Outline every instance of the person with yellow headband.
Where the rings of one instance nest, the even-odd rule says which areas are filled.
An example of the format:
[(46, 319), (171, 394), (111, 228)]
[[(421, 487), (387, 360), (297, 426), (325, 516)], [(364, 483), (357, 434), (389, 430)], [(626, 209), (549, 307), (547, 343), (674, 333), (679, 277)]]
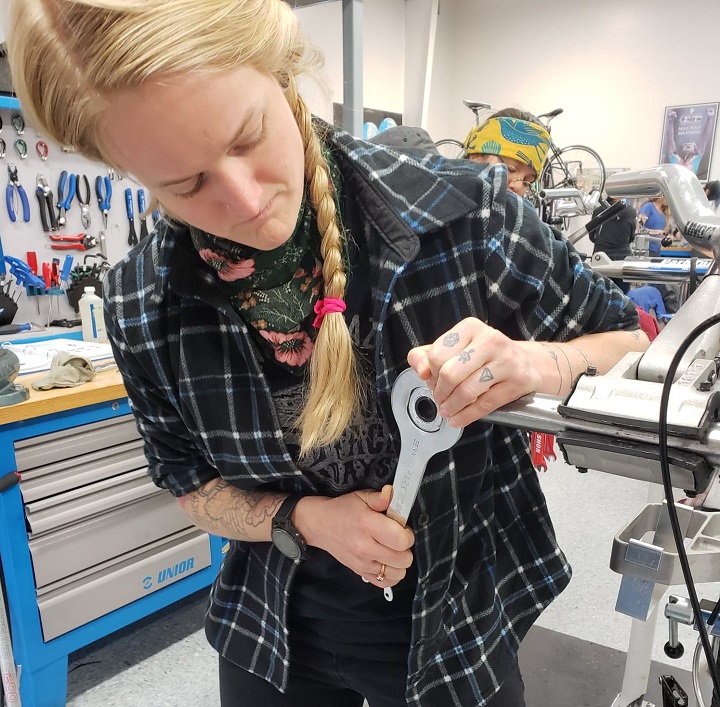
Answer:
[(505, 164), (508, 169), (508, 188), (523, 198), (528, 189), (539, 178), (546, 160), (550, 145), (550, 136), (548, 130), (543, 126), (529, 113), (512, 108), (508, 108), (496, 113), (481, 125), (472, 128), (463, 144), (467, 157), (472, 160), (492, 164)]

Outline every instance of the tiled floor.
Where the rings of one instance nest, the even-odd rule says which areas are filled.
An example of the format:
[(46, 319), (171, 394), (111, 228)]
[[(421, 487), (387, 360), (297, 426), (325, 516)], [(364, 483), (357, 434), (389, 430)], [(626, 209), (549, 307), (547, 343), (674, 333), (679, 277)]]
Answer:
[[(613, 611), (620, 578), (607, 567), (613, 535), (647, 502), (648, 485), (596, 472), (581, 474), (557, 462), (541, 478), (561, 544), (574, 567), (574, 577), (568, 589), (544, 614), (523, 645), (521, 661), (527, 689), (527, 707), (609, 707), (620, 690), (631, 620)], [(80, 652), (71, 657), (68, 693), (68, 707), (211, 707), (218, 704), (216, 655), (206, 642), (202, 629), (205, 599), (202, 594), (190, 598)], [(688, 649), (683, 660), (671, 664), (662, 651), (667, 631), (664, 619), (658, 626), (655, 644), (653, 674), (649, 683), (648, 699), (662, 707), (656, 674), (672, 672), (690, 694), (692, 685), (687, 672), (696, 635), (691, 629), (681, 626), (681, 637)], [(718, 588), (700, 587), (700, 595), (711, 598)]]

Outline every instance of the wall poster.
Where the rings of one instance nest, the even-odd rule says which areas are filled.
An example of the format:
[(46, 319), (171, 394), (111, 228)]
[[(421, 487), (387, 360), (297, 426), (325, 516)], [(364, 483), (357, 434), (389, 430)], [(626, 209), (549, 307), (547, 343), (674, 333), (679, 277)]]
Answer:
[(718, 116), (718, 102), (665, 107), (660, 164), (680, 164), (689, 168), (704, 182), (708, 179), (709, 170)]

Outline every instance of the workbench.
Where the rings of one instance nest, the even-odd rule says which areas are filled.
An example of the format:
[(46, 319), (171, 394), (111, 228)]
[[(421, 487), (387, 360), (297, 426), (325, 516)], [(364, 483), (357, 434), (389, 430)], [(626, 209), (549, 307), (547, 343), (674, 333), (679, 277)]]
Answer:
[(147, 474), (142, 445), (118, 371), (99, 371), (94, 380), (77, 387), (35, 392), (29, 384), (42, 373), (19, 377), (15, 380), (31, 389), (28, 401), (0, 408), (0, 476), (16, 470), (23, 476), (21, 482), (0, 494), (0, 551), (11, 627), (14, 659), (20, 670), (20, 694), (23, 707), (65, 707), (69, 654), (212, 583), (220, 567), (224, 541), (194, 528), (173, 497), (155, 486)]

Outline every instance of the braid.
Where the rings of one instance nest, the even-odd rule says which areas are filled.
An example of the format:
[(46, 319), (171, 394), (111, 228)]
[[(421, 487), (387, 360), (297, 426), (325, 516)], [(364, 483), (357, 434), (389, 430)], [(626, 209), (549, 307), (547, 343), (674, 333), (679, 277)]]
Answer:
[[(310, 384), (304, 408), (297, 420), (301, 430), (301, 455), (306, 454), (314, 448), (334, 443), (351, 423), (360, 405), (359, 373), (351, 336), (342, 313), (333, 313), (325, 316), (318, 332), (313, 353), (310, 360)], [(315, 209), (321, 240), (322, 269), (325, 297), (344, 298), (347, 278), (343, 260), (343, 235), (338, 225), (338, 218), (328, 166), (321, 150), (320, 143), (312, 124), (310, 112), (297, 93), (295, 83), (291, 80), (288, 87), (288, 100), (294, 112), (305, 146), (305, 175), (308, 182), (310, 201)]]

